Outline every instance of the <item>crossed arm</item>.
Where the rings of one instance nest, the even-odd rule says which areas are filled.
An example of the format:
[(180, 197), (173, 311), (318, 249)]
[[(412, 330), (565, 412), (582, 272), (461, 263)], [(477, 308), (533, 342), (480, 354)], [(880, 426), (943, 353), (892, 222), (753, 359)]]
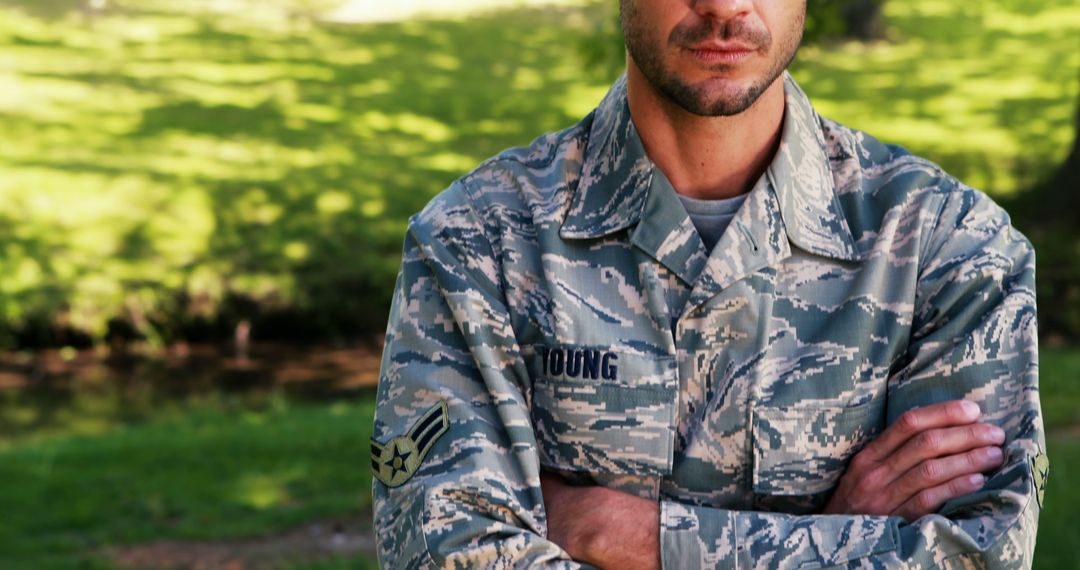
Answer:
[[(996, 425), (978, 422), (980, 410), (974, 402), (957, 400), (908, 411), (854, 457), (822, 514), (898, 516), (910, 522), (935, 512), (946, 502), (978, 491), (986, 481), (982, 473), (999, 467), (1003, 461), (1004, 431)], [(546, 473), (541, 479), (548, 518), (548, 538), (568, 552), (573, 559), (601, 568), (623, 568), (660, 569), (660, 503), (601, 487), (579, 487), (568, 484), (556, 475)]]

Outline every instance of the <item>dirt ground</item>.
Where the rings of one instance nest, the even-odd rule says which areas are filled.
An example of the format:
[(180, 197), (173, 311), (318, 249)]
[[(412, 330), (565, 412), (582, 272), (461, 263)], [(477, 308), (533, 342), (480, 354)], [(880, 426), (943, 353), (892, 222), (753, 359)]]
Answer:
[(36, 384), (61, 382), (76, 387), (151, 378), (166, 378), (171, 385), (214, 386), (229, 387), (236, 384), (279, 385), (302, 387), (333, 392), (374, 387), (377, 383), (382, 339), (378, 337), (341, 346), (298, 346), (270, 343), (254, 343), (242, 349), (226, 345), (177, 345), (162, 349), (136, 348), (122, 353), (106, 348), (76, 351), (71, 349), (53, 349), (34, 352), (0, 352), (0, 390), (17, 390), (32, 387)]
[(351, 519), (324, 520), (306, 524), (277, 535), (230, 541), (159, 541), (126, 547), (111, 547), (104, 553), (117, 567), (126, 570), (264, 570), (278, 568), (290, 563), (313, 561), (338, 556), (375, 555), (370, 513)]

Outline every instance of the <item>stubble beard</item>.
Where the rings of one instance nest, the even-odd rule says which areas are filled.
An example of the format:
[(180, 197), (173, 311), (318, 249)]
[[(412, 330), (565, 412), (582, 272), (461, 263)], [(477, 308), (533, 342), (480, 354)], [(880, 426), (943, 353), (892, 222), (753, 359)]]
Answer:
[[(789, 40), (773, 49), (772, 35), (765, 28), (750, 28), (740, 19), (721, 23), (714, 20), (703, 20), (703, 25), (692, 27), (676, 27), (667, 40), (667, 45), (675, 49), (683, 49), (707, 39), (738, 40), (755, 47), (761, 52), (775, 55), (767, 72), (758, 77), (746, 88), (733, 87), (722, 93), (706, 84), (694, 85), (686, 82), (666, 66), (664, 59), (665, 50), (655, 45), (649, 37), (647, 28), (639, 18), (631, 1), (621, 0), (621, 17), (626, 48), (642, 74), (660, 96), (688, 112), (700, 116), (713, 117), (738, 115), (750, 108), (787, 68), (795, 56), (802, 37), (804, 19), (800, 19), (784, 37)], [(712, 66), (712, 71), (723, 72), (732, 67), (724, 64)]]

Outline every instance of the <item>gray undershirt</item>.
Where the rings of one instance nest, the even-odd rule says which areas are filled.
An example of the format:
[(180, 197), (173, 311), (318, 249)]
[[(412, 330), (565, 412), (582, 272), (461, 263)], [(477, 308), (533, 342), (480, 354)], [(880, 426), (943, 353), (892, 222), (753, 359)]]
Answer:
[(708, 252), (710, 253), (745, 200), (747, 193), (731, 198), (710, 200), (692, 198), (678, 194), (680, 199)]

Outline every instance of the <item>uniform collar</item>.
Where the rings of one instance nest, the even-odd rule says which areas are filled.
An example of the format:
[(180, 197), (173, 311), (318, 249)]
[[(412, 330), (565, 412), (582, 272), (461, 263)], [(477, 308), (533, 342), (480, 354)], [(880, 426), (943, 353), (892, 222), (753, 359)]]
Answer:
[(654, 164), (648, 159), (630, 116), (627, 100), (626, 74), (618, 79), (593, 113), (592, 121), (577, 189), (560, 230), (560, 236), (565, 239), (585, 239), (601, 237), (632, 226), (639, 221), (652, 178)]
[[(787, 238), (799, 248), (818, 255), (845, 260), (859, 259), (854, 240), (837, 198), (819, 118), (805, 94), (790, 75), (784, 72), (786, 106), (780, 146), (766, 173), (767, 178), (775, 193)], [(641, 219), (651, 187), (655, 166), (647, 156), (630, 116), (626, 93), (625, 74), (614, 85), (594, 112), (578, 186), (560, 230), (560, 236), (566, 239), (598, 238), (636, 225)]]

